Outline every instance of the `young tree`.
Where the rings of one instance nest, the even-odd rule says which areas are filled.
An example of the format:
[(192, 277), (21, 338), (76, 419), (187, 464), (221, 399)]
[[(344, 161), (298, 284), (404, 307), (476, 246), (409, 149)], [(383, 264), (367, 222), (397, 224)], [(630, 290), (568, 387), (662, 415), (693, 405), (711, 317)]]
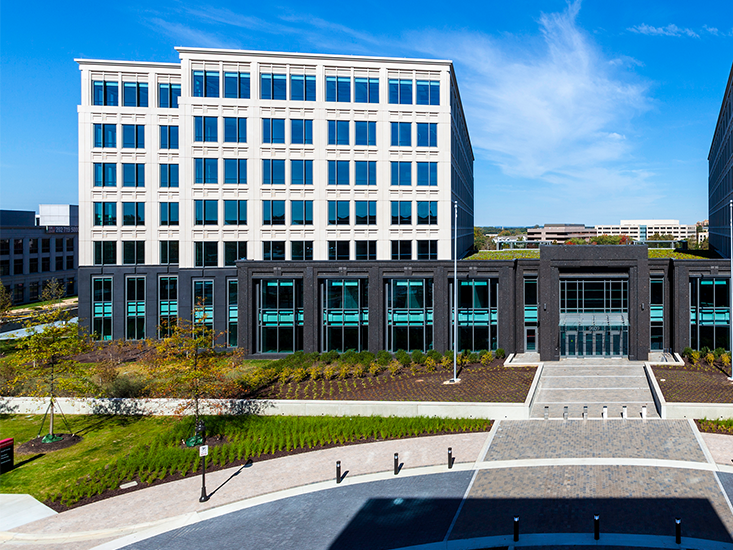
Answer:
[[(227, 393), (229, 385), (226, 378), (227, 365), (216, 356), (214, 345), (218, 335), (208, 326), (207, 317), (201, 305), (197, 305), (192, 313), (192, 320), (178, 318), (176, 324), (169, 328), (169, 336), (151, 344), (155, 351), (148, 364), (151, 381), (149, 388), (152, 395), (160, 397), (182, 397), (185, 403), (177, 412), (181, 414), (189, 412), (195, 416), (195, 426), (198, 422), (201, 411), (200, 400), (207, 397), (214, 398)], [(192, 445), (199, 444), (196, 436), (186, 443)]]
[(484, 231), (481, 227), (474, 227), (474, 248), (478, 251), (486, 249), (487, 244), (487, 240)]
[(11, 320), (12, 316), (11, 314), (12, 300), (10, 293), (4, 285), (0, 281), (0, 326), (2, 326)]
[[(25, 392), (33, 396), (50, 398), (49, 408), (50, 418), (49, 434), (43, 438), (45, 443), (59, 440), (54, 431), (55, 400), (60, 391), (74, 394), (88, 389), (88, 380), (86, 376), (86, 367), (74, 360), (74, 356), (88, 349), (88, 339), (75, 323), (71, 323), (71, 313), (60, 304), (65, 292), (63, 287), (55, 278), (45, 285), (42, 295), (43, 305), (31, 310), (31, 315), (25, 323), (26, 335), (19, 339), (16, 346), (16, 352), (12, 358), (17, 373), (12, 385), (21, 385)], [(39, 434), (43, 427), (42, 423)]]

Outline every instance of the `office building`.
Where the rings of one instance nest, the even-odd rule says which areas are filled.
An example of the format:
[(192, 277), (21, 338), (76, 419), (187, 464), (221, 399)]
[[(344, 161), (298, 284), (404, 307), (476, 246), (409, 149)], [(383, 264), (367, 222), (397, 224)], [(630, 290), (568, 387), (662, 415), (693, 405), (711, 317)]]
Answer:
[(74, 205), (40, 205), (38, 217), (34, 211), (0, 210), (0, 281), (10, 293), (13, 303), (17, 305), (38, 301), (41, 297), (44, 286), (49, 280), (55, 278), (64, 286), (67, 296), (75, 296), (77, 291), (78, 241), (78, 207)]
[(708, 195), (709, 227), (709, 246), (724, 258), (731, 258), (730, 202), (733, 198), (733, 150), (731, 138), (733, 127), (731, 120), (733, 113), (733, 67), (732, 67), (725, 90), (708, 157)]
[(561, 243), (572, 238), (588, 238), (596, 235), (594, 228), (586, 226), (582, 224), (545, 224), (543, 227), (527, 228), (527, 241), (542, 241), (549, 242), (556, 241)]
[[(251, 298), (239, 285), (236, 261), (277, 262), (328, 262), (345, 267), (355, 261), (389, 262), (434, 261), (453, 259), (454, 227), (457, 233), (457, 255), (462, 258), (473, 245), (473, 154), (452, 62), (448, 61), (178, 48), (180, 63), (162, 63), (79, 60), (82, 93), (79, 114), (80, 279), (80, 316), (101, 339), (157, 336), (158, 327), (191, 312), (192, 304), (201, 302), (214, 326), (227, 332), (229, 344), (235, 345), (239, 297)], [(271, 349), (263, 344), (251, 352)]]
[(667, 236), (671, 236), (673, 240), (688, 240), (695, 242), (697, 238), (697, 228), (696, 224), (680, 224), (679, 220), (669, 219), (650, 219), (646, 220), (621, 220), (619, 225), (599, 225), (595, 226), (595, 234), (614, 236), (625, 235), (637, 241), (648, 241), (653, 235)]

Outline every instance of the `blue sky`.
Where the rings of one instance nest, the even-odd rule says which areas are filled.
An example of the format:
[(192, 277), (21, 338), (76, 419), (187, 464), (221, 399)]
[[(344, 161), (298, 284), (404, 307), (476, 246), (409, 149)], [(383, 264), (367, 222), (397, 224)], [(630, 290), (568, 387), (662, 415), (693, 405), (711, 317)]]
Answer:
[(129, 0), (115, 3), (77, 2), (71, 10), (66, 3), (2, 2), (0, 13), (0, 204), (3, 209), (36, 209), (38, 203), (77, 203), (77, 115), (81, 86), (76, 57), (152, 61), (178, 61), (174, 46), (211, 47), (409, 57), (435, 57), (454, 61), (475, 154), (476, 225), (529, 225), (559, 222), (602, 224), (637, 218), (673, 218), (689, 224), (707, 218), (707, 155), (733, 58), (733, 8), (728, 0), (707, 2), (599, 0), (568, 3), (563, 0), (456, 3), (425, 1), (351, 3), (345, 2), (143, 2)]

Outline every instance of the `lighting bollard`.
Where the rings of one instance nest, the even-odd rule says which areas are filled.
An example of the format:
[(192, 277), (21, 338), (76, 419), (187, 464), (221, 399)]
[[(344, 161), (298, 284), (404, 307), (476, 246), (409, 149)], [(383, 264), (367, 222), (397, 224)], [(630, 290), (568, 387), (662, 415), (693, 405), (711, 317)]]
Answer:
[(563, 413), (563, 418), (564, 420), (568, 420), (568, 406), (564, 406)]
[(647, 417), (647, 408), (645, 404), (643, 407), (642, 405), (641, 413), (642, 419), (646, 419)]
[(544, 420), (548, 420), (549, 416), (549, 406), (545, 406), (544, 409)]
[(602, 417), (604, 420), (607, 419), (608, 412), (608, 408), (607, 406), (603, 406), (602, 411)]
[(677, 545), (681, 544), (681, 519), (676, 517), (675, 522), (675, 541)]
[(583, 407), (583, 411), (582, 415), (583, 420), (587, 420), (588, 418), (588, 407), (587, 405)]
[(622, 407), (622, 418), (625, 419), (627, 418), (627, 406), (625, 405), (623, 406)]
[(336, 461), (336, 482), (337, 484), (341, 483), (342, 476), (341, 475), (341, 461)]
[(600, 523), (598, 514), (597, 514), (595, 515), (594, 516), (594, 540), (599, 540), (600, 532), (600, 528), (599, 523)]
[(208, 447), (206, 444), (206, 439), (205, 424), (203, 420), (199, 420), (196, 425), (196, 433), (201, 435), (202, 439), (202, 444), (199, 449), (199, 453), (202, 458), (202, 481), (201, 494), (199, 500), (201, 502), (205, 502), (209, 500), (209, 496), (207, 494), (205, 482), (206, 461), (206, 457), (208, 454)]
[(514, 542), (520, 541), (519, 540), (519, 516), (514, 516), (514, 521), (513, 526), (514, 530), (513, 537)]
[(450, 446), (448, 449), (448, 468), (451, 469), (452, 469), (453, 463), (452, 448)]
[(394, 453), (394, 475), (398, 475), (399, 471), (399, 460), (398, 453)]

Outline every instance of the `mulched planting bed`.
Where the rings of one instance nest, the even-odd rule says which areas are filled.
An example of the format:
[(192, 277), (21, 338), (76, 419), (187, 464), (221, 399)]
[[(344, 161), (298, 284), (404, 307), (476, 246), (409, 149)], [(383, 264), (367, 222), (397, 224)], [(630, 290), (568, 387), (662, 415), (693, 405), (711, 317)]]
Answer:
[(701, 420), (697, 419), (695, 422), (700, 432), (723, 434), (726, 435), (733, 435), (733, 425), (727, 425), (718, 421), (712, 420)]
[[(401, 438), (390, 438), (380, 439), (371, 437), (342, 443), (335, 443), (320, 445), (315, 445), (311, 448), (299, 448), (288, 451), (284, 450), (260, 455), (259, 457), (233, 461), (222, 466), (208, 463), (206, 469), (207, 473), (239, 466), (246, 467), (250, 464), (287, 456), (333, 448), (383, 441), (402, 439), (409, 439), (414, 438), (408, 436)], [(183, 476), (178, 472), (156, 480), (151, 483), (143, 483), (138, 476), (131, 480), (137, 482), (136, 486), (125, 489), (119, 489), (109, 490), (89, 497), (83, 498), (69, 507), (57, 501), (47, 499), (44, 504), (59, 513), (81, 506), (141, 489), (193, 477), (200, 476), (201, 468), (198, 472)], [(444, 431), (438, 432), (421, 434), (413, 437), (427, 437), (463, 433), (478, 433), (476, 432)], [(486, 420), (485, 432), (490, 431), (494, 420)], [(386, 469), (389, 469), (391, 455), (385, 457)], [(217, 488), (208, 484), (207, 488), (210, 493)], [(207, 445), (217, 444), (207, 437)], [(198, 453), (198, 447), (191, 448), (191, 453)], [(455, 459), (461, 459), (457, 455)]]
[(62, 434), (58, 433), (54, 435), (61, 437), (61, 440), (47, 443), (42, 442), (43, 436), (37, 437), (18, 446), (15, 453), (22, 454), (35, 454), (55, 451), (67, 448), (82, 441), (80, 436), (73, 434)]
[(251, 397), (270, 399), (363, 400), (396, 401), (511, 402), (524, 402), (536, 372), (536, 367), (504, 367), (501, 360), (491, 365), (469, 364), (459, 371), (460, 384), (443, 384), (452, 377), (452, 371), (440, 368), (435, 372), (413, 372), (404, 369), (394, 377), (388, 370), (376, 376), (368, 375), (358, 378), (351, 376), (345, 379), (331, 379), (305, 380), (298, 382), (291, 381), (284, 384), (277, 382), (254, 393)]
[(665, 399), (669, 402), (714, 403), (733, 403), (733, 383), (727, 379), (730, 374), (730, 367), (725, 367), (717, 361), (712, 366), (702, 362), (695, 365), (686, 360), (684, 366), (675, 366), (653, 365), (653, 372)]

